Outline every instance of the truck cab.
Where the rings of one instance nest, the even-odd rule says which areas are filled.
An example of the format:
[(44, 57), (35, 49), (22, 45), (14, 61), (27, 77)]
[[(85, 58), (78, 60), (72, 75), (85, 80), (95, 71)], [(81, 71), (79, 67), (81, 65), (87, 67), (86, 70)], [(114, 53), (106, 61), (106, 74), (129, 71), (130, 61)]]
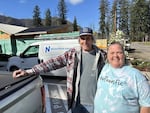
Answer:
[(7, 68), (8, 71), (13, 71), (21, 68), (22, 69), (28, 69), (35, 65), (39, 63), (38, 58), (39, 45), (32, 44), (34, 45), (31, 45), (24, 50), (26, 51), (24, 51), (18, 56), (14, 56), (9, 58)]

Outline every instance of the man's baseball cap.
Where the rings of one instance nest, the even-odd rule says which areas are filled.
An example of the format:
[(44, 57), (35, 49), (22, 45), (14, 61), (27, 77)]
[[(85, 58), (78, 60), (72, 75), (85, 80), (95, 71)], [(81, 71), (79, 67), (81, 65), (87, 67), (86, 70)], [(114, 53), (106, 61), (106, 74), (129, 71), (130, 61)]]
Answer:
[(88, 35), (93, 35), (93, 30), (91, 28), (85, 27), (81, 29), (80, 32), (79, 36)]

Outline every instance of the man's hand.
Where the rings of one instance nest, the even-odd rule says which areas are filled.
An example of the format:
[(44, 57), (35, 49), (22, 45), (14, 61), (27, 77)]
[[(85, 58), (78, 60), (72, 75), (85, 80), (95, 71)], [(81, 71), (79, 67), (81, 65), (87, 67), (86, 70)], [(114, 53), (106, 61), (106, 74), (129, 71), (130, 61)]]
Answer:
[(20, 69), (13, 72), (13, 78), (17, 78), (23, 76), (27, 75), (25, 74), (27, 73), (23, 70)]

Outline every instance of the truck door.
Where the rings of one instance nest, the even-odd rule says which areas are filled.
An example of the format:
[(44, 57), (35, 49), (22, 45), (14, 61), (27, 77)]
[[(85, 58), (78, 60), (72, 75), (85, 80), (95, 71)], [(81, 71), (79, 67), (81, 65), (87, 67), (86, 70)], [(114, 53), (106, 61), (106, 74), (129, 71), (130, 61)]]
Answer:
[(39, 63), (38, 56), (39, 49), (39, 45), (34, 45), (29, 47), (20, 55), (21, 59), (21, 65), (22, 69), (27, 69), (31, 68), (35, 65)]

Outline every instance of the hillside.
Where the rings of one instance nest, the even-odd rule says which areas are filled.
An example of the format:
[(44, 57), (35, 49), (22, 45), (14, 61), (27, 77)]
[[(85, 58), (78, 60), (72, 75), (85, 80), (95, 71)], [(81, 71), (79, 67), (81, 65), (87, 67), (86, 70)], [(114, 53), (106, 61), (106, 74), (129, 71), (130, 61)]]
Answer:
[[(0, 23), (8, 24), (12, 25), (23, 26), (28, 27), (25, 25), (25, 21), (22, 21), (22, 20), (10, 17), (0, 15)], [(32, 21), (27, 21), (30, 22)]]
[[(19, 19), (11, 17), (0, 15), (0, 23), (8, 24), (13, 25), (22, 26), (31, 28), (32, 27), (33, 27), (32, 23), (32, 19)], [(52, 17), (52, 26), (59, 26), (59, 22), (57, 17)], [(67, 24), (72, 25), (72, 23), (68, 21)], [(44, 24), (44, 20), (42, 20), (43, 26)]]

